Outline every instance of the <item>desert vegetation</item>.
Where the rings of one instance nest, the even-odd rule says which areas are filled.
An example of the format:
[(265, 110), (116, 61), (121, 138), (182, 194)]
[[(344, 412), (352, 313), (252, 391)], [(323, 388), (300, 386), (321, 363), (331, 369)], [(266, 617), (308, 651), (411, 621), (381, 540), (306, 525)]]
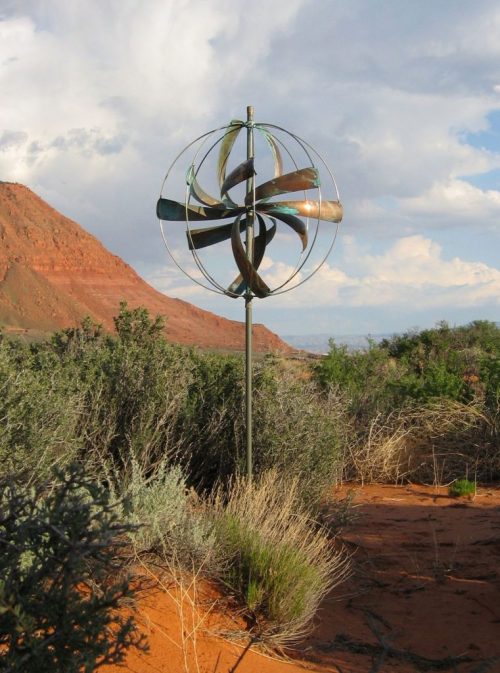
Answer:
[(411, 479), (422, 482), (445, 483), (461, 477), (488, 482), (498, 479), (500, 471), (499, 423), (500, 375), (500, 330), (493, 322), (477, 321), (466, 326), (452, 328), (444, 322), (432, 329), (395, 336), (377, 345), (370, 341), (365, 351), (349, 353), (346, 348), (331, 342), (329, 354), (315, 366), (315, 375), (326, 392), (346, 394), (348, 431), (344, 433), (341, 463), (344, 478), (370, 482), (396, 482)]
[[(56, 528), (61, 540), (71, 539), (70, 530), (50, 519), (57, 493), (71, 490), (70, 506), (80, 497), (88, 517), (79, 524), (104, 535), (103, 549), (114, 549), (108, 560), (94, 557), (82, 544), (71, 551), (71, 572), (83, 566), (90, 580), (85, 586), (68, 579), (77, 613), (97, 606), (96, 628), (119, 635), (114, 656), (119, 660), (125, 644), (139, 644), (131, 621), (109, 626), (111, 607), (133, 592), (127, 574), (138, 562), (208, 576), (243, 605), (253, 634), (275, 644), (287, 644), (305, 633), (325, 593), (348, 574), (348, 559), (335, 540), (342, 512), (322, 522), (322, 504), (341, 480), (400, 482), (409, 479), (427, 482), (492, 481), (500, 475), (498, 424), (500, 331), (495, 324), (481, 321), (455, 329), (443, 323), (433, 329), (396, 336), (355, 354), (331, 341), (329, 354), (321, 360), (291, 361), (277, 355), (265, 356), (255, 365), (255, 481), (250, 485), (244, 478), (243, 357), (208, 353), (166, 342), (161, 318), (151, 318), (145, 309), (130, 310), (123, 304), (115, 320), (116, 334), (111, 336), (90, 320), (35, 344), (2, 337), (0, 343), (0, 458), (2, 485), (0, 520), (0, 545), (7, 549), (16, 535), (23, 537), (21, 566), (29, 568), (0, 587), (0, 620), (10, 624), (0, 648), (0, 669), (7, 655), (25, 647), (42, 648), (50, 623), (38, 628), (36, 589), (54, 587), (54, 602), (61, 601), (42, 547), (36, 562), (41, 569), (36, 582), (29, 578), (35, 537)], [(103, 650), (89, 654), (93, 669), (112, 655)], [(123, 582), (117, 590), (110, 578), (118, 562)], [(40, 530), (22, 531), (27, 516), (39, 522)], [(97, 597), (109, 595), (113, 596), (99, 612)], [(61, 569), (69, 552), (61, 553)], [(16, 507), (26, 514), (12, 514)]]

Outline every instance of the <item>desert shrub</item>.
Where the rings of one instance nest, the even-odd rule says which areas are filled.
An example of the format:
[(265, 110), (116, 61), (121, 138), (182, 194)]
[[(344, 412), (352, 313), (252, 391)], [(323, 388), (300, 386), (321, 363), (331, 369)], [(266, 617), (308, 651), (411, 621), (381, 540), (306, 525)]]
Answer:
[[(200, 491), (210, 491), (215, 483), (245, 469), (244, 384), (243, 356), (206, 353), (169, 344), (163, 336), (161, 320), (150, 318), (145, 309), (128, 309), (123, 303), (116, 319), (117, 337), (105, 335), (100, 327), (87, 319), (79, 326), (55, 334), (50, 341), (24, 346), (0, 345), (0, 386), (7, 391), (0, 403), (6, 431), (0, 441), (0, 450), (7, 456), (27, 456), (41, 477), (53, 460), (69, 461), (76, 456), (99, 469), (103, 461), (124, 472), (132, 459), (147, 472), (168, 456), (168, 464), (180, 464), (189, 483)], [(274, 466), (283, 471), (304, 475), (309, 480), (303, 492), (312, 499), (335, 474), (342, 434), (345, 426), (338, 395), (322, 396), (316, 384), (287, 370), (279, 359), (265, 358), (255, 365), (254, 390), (254, 456), (256, 473)]]
[[(256, 363), (254, 369), (253, 425), (254, 429), (254, 473), (258, 474), (274, 467), (284, 474), (300, 475), (304, 483), (303, 494), (311, 501), (316, 500), (327, 483), (334, 479), (338, 468), (341, 437), (345, 429), (345, 407), (338, 395), (323, 396), (316, 383), (288, 369), (278, 357), (268, 356)], [(244, 370), (242, 357), (210, 354), (196, 352), (191, 355), (193, 365), (183, 421), (183, 449), (179, 456), (191, 483), (201, 490), (209, 492), (219, 480), (228, 478), (235, 473), (244, 473), (246, 468), (245, 447)]]
[(321, 600), (333, 586), (344, 580), (348, 572), (348, 562), (344, 553), (335, 549), (331, 539), (309, 516), (300, 496), (298, 479), (282, 479), (275, 471), (265, 473), (254, 484), (242, 479), (234, 479), (228, 494), (220, 494), (211, 502), (211, 514), (214, 519), (217, 539), (227, 559), (222, 576), (225, 583), (241, 598), (253, 615), (256, 633), (271, 642), (282, 644), (294, 641), (307, 631)]
[(466, 326), (453, 328), (442, 322), (434, 329), (410, 332), (384, 340), (377, 346), (371, 343), (367, 350), (353, 353), (331, 342), (330, 353), (313, 368), (315, 376), (327, 394), (333, 388), (349, 396), (350, 435), (343, 433), (342, 458), (344, 477), (372, 481), (398, 480), (407, 478), (427, 480), (454, 479), (459, 474), (473, 471), (479, 479), (489, 480), (497, 478), (500, 473), (499, 419), (500, 379), (500, 330), (494, 323), (476, 321)]
[(218, 480), (232, 474), (243, 459), (244, 416), (243, 409), (244, 381), (244, 365), (242, 356), (205, 353), (193, 350), (190, 354), (191, 377), (187, 390), (181, 423), (182, 441), (183, 448), (180, 459), (192, 483), (202, 490), (210, 490)]
[(445, 322), (438, 323), (436, 328), (419, 331), (412, 331), (383, 340), (379, 345), (369, 342), (369, 348), (350, 353), (345, 346), (339, 346), (331, 339), (329, 353), (315, 368), (315, 375), (323, 386), (337, 386), (349, 393), (355, 409), (361, 406), (376, 412), (393, 408), (410, 399), (423, 402), (440, 397), (466, 402), (486, 396), (498, 400), (499, 383), (497, 370), (500, 351), (500, 329), (493, 323), (486, 321), (476, 321), (466, 326), (452, 328)]
[[(115, 321), (117, 337), (108, 336), (97, 341), (86, 342), (84, 352), (79, 354), (78, 360), (80, 364), (79, 376), (85, 389), (85, 415), (81, 428), (82, 443), (87, 452), (109, 453), (117, 463), (124, 456), (133, 455), (143, 464), (146, 458), (153, 463), (168, 453), (173, 459), (179, 446), (178, 425), (186, 389), (186, 380), (189, 376), (189, 367), (186, 363), (188, 351), (168, 343), (162, 335), (163, 323), (160, 317), (151, 320), (146, 309), (140, 308), (129, 310), (123, 302)], [(69, 361), (74, 360), (72, 347), (69, 351)], [(72, 339), (80, 339), (77, 333)]]
[[(133, 460), (148, 477), (160, 462), (180, 465), (187, 483), (201, 493), (210, 491), (218, 481), (245, 471), (244, 364), (241, 355), (212, 354), (169, 344), (163, 336), (161, 318), (151, 318), (145, 308), (129, 309), (123, 303), (116, 318), (116, 336), (107, 335), (88, 318), (78, 327), (59, 332), (49, 341), (28, 345), (4, 339), (0, 341), (0, 418), (4, 431), (0, 436), (0, 472), (19, 463), (31, 467), (33, 479), (44, 479), (52, 463), (66, 464), (76, 457), (97, 470), (105, 462), (125, 475)], [(478, 459), (483, 475), (498, 475), (500, 462), (499, 431), (500, 368), (498, 328), (492, 323), (478, 321), (464, 328), (449, 328), (444, 322), (436, 329), (394, 337), (377, 346), (371, 341), (365, 351), (351, 353), (332, 342), (329, 355), (314, 366), (312, 378), (280, 357), (264, 357), (254, 365), (254, 470), (256, 475), (274, 467), (284, 474), (301, 477), (309, 504), (317, 502), (326, 485), (342, 476), (358, 474), (367, 479), (415, 472), (417, 466), (427, 461), (426, 453), (434, 451), (432, 459), (463, 471)], [(475, 415), (467, 429), (422, 431), (422, 417), (438, 419), (433, 409), (447, 401), (463, 406), (465, 419)], [(466, 457), (447, 460), (443, 453), (452, 450), (452, 440), (458, 442), (452, 452)], [(419, 438), (426, 436), (428, 452)]]
[(349, 410), (354, 416), (363, 419), (382, 408), (386, 408), (390, 402), (388, 398), (388, 383), (397, 377), (395, 364), (386, 351), (370, 340), (366, 349), (350, 352), (345, 345), (337, 345), (334, 340), (330, 338), (328, 355), (314, 366), (315, 377), (324, 388), (334, 388), (342, 390), (349, 401)]
[(417, 400), (421, 402), (425, 402), (436, 398), (443, 397), (454, 400), (460, 400), (465, 401), (465, 392), (466, 384), (462, 375), (455, 371), (451, 371), (445, 362), (428, 363), (424, 375), (413, 372), (406, 373), (397, 381), (390, 383), (390, 390), (395, 400), (401, 404), (406, 400)]
[[(274, 468), (285, 478), (299, 479), (301, 484), (301, 496), (309, 506), (319, 503), (326, 488), (337, 480), (341, 471), (341, 448), (350, 430), (346, 399), (334, 389), (324, 396), (315, 380), (301, 376), (299, 372), (286, 366), (286, 361), (273, 356), (265, 359), (257, 369), (255, 379), (254, 410), (254, 463), (256, 475)], [(243, 463), (239, 467), (243, 473)]]
[(500, 358), (498, 354), (494, 357), (487, 355), (483, 355), (480, 361), (479, 370), (479, 380), (483, 382), (485, 401), (488, 408), (494, 413), (498, 413), (500, 406)]
[(56, 358), (47, 353), (39, 354), (20, 342), (12, 343), (4, 339), (0, 344), (0, 421), (2, 428), (0, 435), (0, 472), (4, 473), (22, 467), (32, 470), (32, 476), (38, 475), (42, 479), (47, 476), (53, 463), (66, 464), (76, 455), (78, 447), (78, 426), (82, 405), (82, 398), (74, 392), (70, 378), (58, 374)]
[(215, 569), (218, 559), (212, 524), (204, 515), (196, 494), (187, 487), (185, 477), (179, 465), (170, 466), (166, 458), (152, 469), (146, 469), (138, 463), (136, 459), (131, 458), (125, 470), (118, 474), (108, 474), (108, 479), (115, 497), (120, 502), (125, 503), (123, 507), (123, 518), (133, 525), (130, 535), (135, 553), (139, 555), (154, 555), (169, 563), (174, 561), (187, 570), (200, 569), (207, 571)]
[(401, 381), (393, 388), (398, 397), (409, 397), (423, 401), (437, 397), (445, 397), (463, 402), (468, 402), (474, 399), (487, 400), (490, 411), (494, 411), (498, 403), (499, 391), (499, 380), (496, 372), (500, 354), (500, 330), (495, 323), (484, 321), (475, 321), (465, 326), (451, 328), (446, 322), (438, 323), (436, 328), (406, 333), (381, 342), (380, 347), (399, 363), (403, 373)]
[(116, 573), (122, 568), (119, 556), (120, 540), (131, 528), (119, 522), (106, 490), (87, 477), (80, 468), (72, 466), (64, 473), (57, 470), (51, 483), (28, 487), (25, 475), (13, 474), (0, 482), (0, 669), (15, 673), (36, 673), (50, 671), (55, 673), (92, 672), (103, 664), (121, 662), (129, 645), (142, 646), (142, 639), (137, 634), (132, 618), (121, 616), (116, 610), (123, 599), (133, 596), (128, 579), (116, 580)]

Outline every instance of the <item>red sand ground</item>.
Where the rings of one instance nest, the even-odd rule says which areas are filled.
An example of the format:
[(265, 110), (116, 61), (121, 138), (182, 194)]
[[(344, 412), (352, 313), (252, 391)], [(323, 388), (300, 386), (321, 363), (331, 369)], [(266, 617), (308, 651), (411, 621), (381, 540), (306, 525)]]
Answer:
[(401, 487), (377, 486), (343, 486), (341, 495), (352, 489), (355, 495), (355, 520), (344, 529), (342, 539), (352, 557), (353, 576), (322, 605), (314, 632), (290, 654), (292, 662), (274, 660), (213, 635), (214, 631), (240, 626), (224, 614), (223, 604), (214, 607), (207, 617), (202, 616), (215, 601), (214, 594), (206, 590), (199, 598), (199, 608), (196, 614), (198, 665), (193, 654), (193, 642), (189, 635), (194, 614), (186, 601), (184, 609), (184, 648), (180, 629), (179, 610), (172, 597), (157, 589), (144, 596), (139, 605), (140, 620), (149, 636), (150, 654), (131, 652), (124, 667), (105, 667), (105, 673), (172, 673), (194, 671), (201, 673), (295, 673), (306, 670), (342, 673), (409, 673), (440, 670), (455, 673), (500, 673), (500, 488), (479, 488), (477, 496), (471, 500), (449, 498), (445, 489), (415, 485)]

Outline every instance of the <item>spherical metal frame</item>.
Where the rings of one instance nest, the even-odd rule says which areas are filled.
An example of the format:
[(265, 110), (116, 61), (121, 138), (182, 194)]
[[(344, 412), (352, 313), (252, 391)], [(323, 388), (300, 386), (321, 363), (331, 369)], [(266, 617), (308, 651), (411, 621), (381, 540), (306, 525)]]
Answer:
[[(306, 232), (310, 230), (310, 220), (314, 220), (314, 231), (311, 240), (301, 252), (293, 270), (284, 282), (270, 290), (266, 296), (274, 296), (286, 293), (302, 285), (315, 275), (325, 263), (333, 248), (339, 229), (339, 221), (335, 222), (331, 238), (325, 253), (304, 278), (299, 277), (314, 249), (323, 223), (320, 217), (323, 194), (321, 183), (313, 188), (317, 190), (319, 207), (318, 218), (300, 217), (306, 220)], [(306, 141), (280, 126), (274, 124), (251, 122), (253, 129), (261, 135), (274, 153), (281, 147), (297, 170), (300, 164), (286, 142), (275, 134), (276, 131), (295, 141), (307, 159), (310, 167), (319, 171), (318, 164), (322, 166), (333, 187), (336, 201), (340, 202), (339, 190), (332, 172), (321, 155)], [(249, 122), (234, 121), (227, 125), (216, 128), (201, 135), (184, 147), (174, 159), (170, 165), (161, 186), (160, 199), (162, 198), (168, 185), (169, 178), (181, 159), (191, 148), (195, 149), (187, 173), (191, 171), (195, 178), (212, 153), (228, 134), (249, 126)], [(176, 267), (194, 283), (210, 291), (232, 297), (245, 296), (228, 291), (209, 271), (193, 245), (191, 251), (195, 264), (208, 284), (202, 282), (189, 273), (177, 260), (169, 244), (164, 220), (158, 217), (162, 237), (167, 250)], [(188, 240), (192, 241), (189, 213), (192, 197), (190, 182), (186, 178), (186, 187), (184, 199), (186, 233)], [(217, 133), (221, 134), (211, 143), (198, 164), (196, 162), (207, 144)], [(323, 225), (331, 227), (333, 223), (329, 222)], [(262, 215), (272, 220), (272, 216), (264, 214)], [(254, 201), (253, 208), (255, 213), (256, 204)], [(298, 281), (290, 285), (298, 277)], [(306, 191), (303, 196), (306, 200)]]

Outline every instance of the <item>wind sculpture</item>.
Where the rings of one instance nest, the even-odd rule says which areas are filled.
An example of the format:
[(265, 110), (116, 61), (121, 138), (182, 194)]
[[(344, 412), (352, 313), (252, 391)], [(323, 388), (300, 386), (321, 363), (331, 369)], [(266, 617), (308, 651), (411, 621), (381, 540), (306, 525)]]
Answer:
[[(199, 137), (182, 150), (168, 169), (157, 205), (157, 212), (164, 242), (176, 266), (193, 281), (209, 290), (234, 298), (243, 297), (245, 301), (246, 345), (246, 458), (248, 479), (252, 478), (252, 301), (254, 297), (262, 299), (288, 291), (304, 283), (322, 267), (333, 247), (343, 212), (335, 179), (323, 159), (306, 141), (276, 125), (254, 122), (254, 107), (248, 106), (246, 121), (235, 120), (226, 126), (208, 132)], [(300, 241), (298, 261), (286, 278), (272, 288), (260, 272), (268, 248), (276, 235), (278, 224), (295, 233)], [(198, 251), (230, 240), (237, 275), (229, 284), (217, 278), (202, 260)], [(185, 222), (188, 247), (198, 270), (198, 279), (179, 262), (169, 241), (174, 233), (167, 222)], [(264, 140), (271, 153), (273, 177), (257, 184), (256, 176), (255, 135)], [(183, 202), (166, 198), (180, 161), (190, 149), (195, 153), (185, 172), (185, 194)], [(199, 184), (199, 172), (205, 169), (218, 146), (216, 172), (218, 196), (209, 195)], [(228, 168), (239, 134), (246, 129), (246, 158), (228, 173)], [(320, 240), (320, 226), (322, 222), (330, 222), (325, 253), (313, 265), (311, 254)], [(324, 199), (324, 188), (317, 163), (322, 166), (334, 198), (330, 200)], [(211, 223), (228, 219), (232, 222), (192, 228), (191, 222)], [(284, 172), (284, 158), (294, 170)], [(302, 198), (282, 199), (286, 195), (296, 195), (301, 192)], [(297, 151), (305, 165), (300, 168), (297, 162)], [(240, 199), (236, 193), (243, 188), (244, 192)], [(315, 197), (307, 198), (312, 189)], [(295, 153), (289, 147), (293, 142)], [(206, 282), (199, 280), (200, 275)]]

